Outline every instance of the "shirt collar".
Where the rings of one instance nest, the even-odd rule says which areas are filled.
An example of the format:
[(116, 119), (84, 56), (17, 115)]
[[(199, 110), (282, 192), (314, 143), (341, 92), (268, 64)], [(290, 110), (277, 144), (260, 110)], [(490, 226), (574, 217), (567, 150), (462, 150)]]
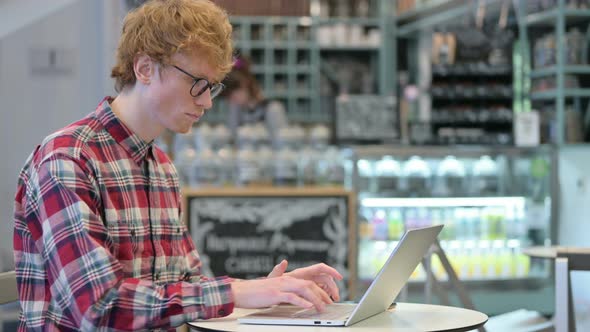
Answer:
[(146, 142), (128, 128), (115, 114), (112, 110), (110, 104), (114, 99), (111, 97), (105, 97), (98, 106), (96, 110), (96, 114), (97, 118), (102, 124), (106, 130), (123, 149), (128, 152), (131, 157), (137, 164), (141, 164), (151, 149), (153, 142)]

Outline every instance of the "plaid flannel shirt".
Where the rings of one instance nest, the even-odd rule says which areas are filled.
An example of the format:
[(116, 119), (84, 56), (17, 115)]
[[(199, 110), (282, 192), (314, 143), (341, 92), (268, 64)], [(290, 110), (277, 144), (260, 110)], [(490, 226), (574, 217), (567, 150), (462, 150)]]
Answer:
[(208, 279), (200, 274), (200, 259), (186, 227), (182, 222), (178, 176), (169, 158), (155, 145), (145, 142), (127, 128), (112, 112), (108, 97), (100, 103), (95, 112), (47, 137), (28, 159), (20, 174), (15, 201), (14, 253), (21, 310), (19, 331), (70, 331), (77, 330), (108, 331), (170, 328), (192, 320), (224, 316), (233, 312), (230, 278)]

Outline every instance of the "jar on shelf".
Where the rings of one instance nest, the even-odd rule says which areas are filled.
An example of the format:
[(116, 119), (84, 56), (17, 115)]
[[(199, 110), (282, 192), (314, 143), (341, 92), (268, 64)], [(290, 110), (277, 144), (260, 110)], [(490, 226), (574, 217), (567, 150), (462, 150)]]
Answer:
[(236, 183), (236, 166), (235, 153), (232, 147), (228, 145), (223, 147), (216, 151), (218, 163), (219, 170), (218, 171), (218, 183), (221, 185), (232, 185)]
[(302, 147), (305, 135), (304, 130), (299, 126), (292, 125), (292, 126), (280, 128), (278, 132), (277, 139), (273, 146), (277, 150), (287, 147), (291, 149), (296, 150)]
[(192, 164), (189, 182), (192, 187), (213, 186), (219, 185), (219, 166), (216, 155), (210, 148), (202, 148), (197, 153)]
[[(191, 144), (183, 144), (181, 147), (180, 144), (176, 144), (175, 158), (174, 163), (178, 171), (179, 178), (181, 185), (189, 185), (190, 181), (190, 177), (192, 172), (192, 166), (196, 158), (196, 151)], [(178, 135), (177, 138), (178, 141)]]
[(465, 181), (466, 173), (464, 164), (455, 157), (453, 156), (446, 156), (440, 164), (437, 170), (438, 185), (437, 190), (439, 195), (444, 196), (459, 196), (464, 194), (465, 188)]
[(346, 172), (345, 161), (340, 154), (339, 150), (335, 147), (331, 146), (326, 149), (321, 157), (322, 158), (317, 158), (316, 167), (316, 184), (325, 185), (331, 185), (344, 186), (345, 182)]
[(395, 195), (399, 193), (400, 185), (401, 167), (398, 161), (396, 161), (393, 157), (389, 156), (384, 156), (382, 159), (376, 162), (375, 171), (377, 186), (377, 190), (380, 194), (385, 195)]
[(474, 164), (473, 168), (472, 187), (474, 191), (474, 194), (483, 196), (496, 195), (499, 193), (499, 174), (497, 162), (493, 160), (490, 156), (484, 155)]
[(245, 145), (238, 150), (236, 157), (236, 185), (248, 185), (256, 183), (259, 181), (260, 171), (256, 154), (250, 145)]
[(309, 185), (314, 185), (316, 178), (316, 165), (321, 153), (320, 151), (310, 146), (305, 146), (299, 151), (298, 164), (298, 185), (302, 186)]
[(206, 123), (202, 123), (191, 132), (192, 133), (181, 135), (176, 135), (177, 141), (181, 136), (191, 135), (192, 143), (195, 148), (199, 149), (212, 146), (212, 142), (214, 134), (213, 132), (214, 130), (210, 125)]
[(297, 159), (298, 155), (296, 151), (287, 146), (285, 146), (278, 151), (274, 160), (273, 184), (279, 186), (296, 186), (298, 181), (297, 176)]
[(404, 188), (408, 196), (413, 197), (426, 197), (431, 195), (431, 191), (430, 187), (432, 174), (429, 166), (423, 159), (418, 156), (412, 156), (409, 160), (404, 163), (402, 172), (404, 179)]
[(318, 148), (322, 148), (326, 147), (329, 143), (330, 135), (330, 131), (328, 127), (324, 125), (320, 124), (312, 127), (309, 132), (309, 144), (314, 147)]
[(238, 128), (237, 138), (236, 145), (239, 150), (242, 150), (242, 148), (246, 148), (252, 150), (256, 143), (256, 138), (257, 140), (255, 129), (252, 125), (243, 125)]
[(230, 140), (231, 134), (227, 126), (221, 124), (214, 127), (211, 132), (211, 140), (210, 145), (212, 149), (216, 150), (228, 144)]
[(258, 147), (256, 152), (257, 156), (257, 160), (259, 169), (259, 178), (258, 183), (265, 185), (271, 185), (273, 182), (274, 160), (274, 152), (268, 145), (262, 145)]

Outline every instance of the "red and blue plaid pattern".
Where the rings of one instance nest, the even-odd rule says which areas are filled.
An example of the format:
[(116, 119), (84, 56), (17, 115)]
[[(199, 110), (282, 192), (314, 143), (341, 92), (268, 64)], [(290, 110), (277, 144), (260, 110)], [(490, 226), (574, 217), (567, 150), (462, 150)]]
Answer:
[(51, 135), (31, 154), (20, 174), (15, 201), (14, 253), (20, 302), (22, 308), (19, 331), (72, 331), (76, 330), (110, 331), (170, 328), (192, 320), (224, 316), (234, 311), (229, 278), (208, 279), (200, 274), (200, 258), (181, 218), (180, 196), (177, 172), (168, 157), (155, 145), (145, 142), (127, 128), (112, 111), (106, 97), (95, 112)]

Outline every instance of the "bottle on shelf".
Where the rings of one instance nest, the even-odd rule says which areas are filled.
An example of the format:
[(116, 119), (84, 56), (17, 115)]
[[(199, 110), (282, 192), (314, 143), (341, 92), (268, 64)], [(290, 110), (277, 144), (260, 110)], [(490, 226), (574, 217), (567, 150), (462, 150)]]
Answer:
[(404, 222), (406, 231), (407, 230), (409, 230), (414, 229), (419, 227), (418, 212), (419, 211), (415, 208), (407, 208), (405, 211)]
[(418, 209), (418, 215), (417, 224), (416, 226), (420, 228), (425, 227), (431, 226), (432, 225), (432, 221), (430, 213), (430, 209), (423, 207)]
[(466, 216), (465, 209), (463, 208), (455, 208), (453, 212), (454, 218), (456, 225), (456, 239), (463, 241), (468, 240), (469, 236), (469, 229), (468, 220)]
[[(373, 211), (369, 208), (363, 207), (360, 211), (358, 220), (359, 228), (359, 238), (362, 240), (370, 240), (374, 232), (372, 228), (373, 226), (371, 222), (373, 215)], [(364, 243), (366, 241), (360, 241)]]
[(404, 232), (404, 225), (401, 212), (399, 208), (391, 208), (388, 214), (388, 227), (389, 237), (388, 235), (389, 240), (399, 240)]
[(373, 234), (372, 238), (375, 240), (387, 240), (389, 235), (388, 224), (386, 217), (386, 213), (384, 209), (377, 209), (373, 215), (370, 221), (373, 226)]
[(456, 221), (454, 215), (454, 208), (444, 208), (441, 213), (442, 218), (442, 222), (444, 226), (439, 237), (443, 240), (452, 240), (456, 239), (457, 234), (456, 229)]
[[(436, 226), (437, 225), (444, 225), (443, 213), (443, 211), (439, 208), (430, 208), (430, 225)], [(445, 225), (443, 228), (443, 230), (445, 226), (446, 227)]]
[(530, 265), (530, 260), (529, 256), (523, 254), (520, 249), (520, 242), (515, 240), (508, 241), (508, 245), (510, 252), (512, 260), (512, 265), (511, 276), (518, 278), (526, 277), (529, 273)]
[(469, 263), (470, 279), (483, 279), (486, 273), (486, 268), (484, 258), (483, 250), (480, 246), (478, 242), (473, 241), (473, 247), (469, 256)]

